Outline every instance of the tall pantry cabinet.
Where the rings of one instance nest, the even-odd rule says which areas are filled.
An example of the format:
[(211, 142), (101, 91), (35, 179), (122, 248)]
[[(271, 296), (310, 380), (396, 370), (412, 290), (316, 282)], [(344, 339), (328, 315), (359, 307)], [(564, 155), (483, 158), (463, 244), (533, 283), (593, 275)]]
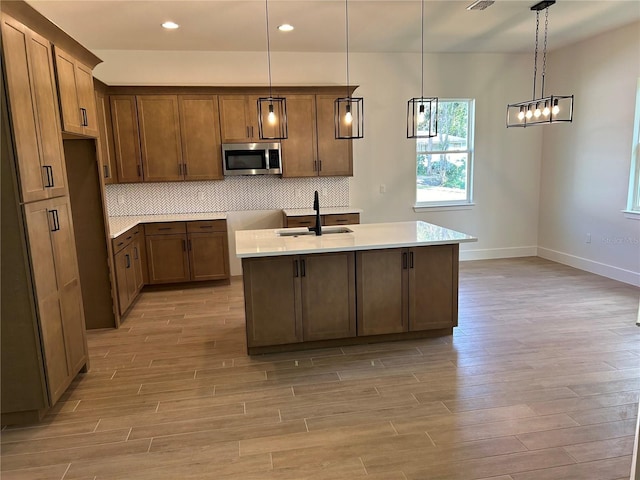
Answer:
[(30, 8), (22, 2), (3, 2), (0, 30), (2, 42), (2, 80), (1, 155), (2, 233), (1, 392), (2, 424), (21, 423), (39, 420), (50, 407), (54, 405), (78, 373), (89, 366), (85, 330), (85, 318), (66, 171), (56, 79), (51, 42), (9, 15), (6, 11), (16, 11), (19, 17), (30, 14)]

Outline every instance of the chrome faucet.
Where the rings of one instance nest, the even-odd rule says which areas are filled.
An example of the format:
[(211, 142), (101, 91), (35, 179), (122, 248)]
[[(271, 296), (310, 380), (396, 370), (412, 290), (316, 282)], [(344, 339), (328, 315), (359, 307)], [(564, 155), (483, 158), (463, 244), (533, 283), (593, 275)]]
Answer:
[(314, 199), (313, 208), (315, 211), (315, 227), (309, 227), (310, 231), (315, 232), (315, 235), (318, 236), (322, 235), (322, 230), (321, 225), (320, 214), (319, 197), (317, 189), (314, 194)]

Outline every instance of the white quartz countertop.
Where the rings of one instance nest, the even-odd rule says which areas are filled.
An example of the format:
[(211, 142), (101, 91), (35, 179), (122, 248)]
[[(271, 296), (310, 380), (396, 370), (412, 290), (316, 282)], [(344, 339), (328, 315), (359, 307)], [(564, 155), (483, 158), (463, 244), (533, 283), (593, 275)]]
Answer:
[(176, 221), (218, 220), (227, 218), (227, 214), (223, 212), (208, 212), (204, 213), (171, 214), (153, 215), (129, 216), (119, 216), (109, 217), (109, 226), (110, 238), (114, 238), (141, 223), (169, 222)]
[[(277, 232), (306, 232), (308, 228), (269, 229), (236, 231), (236, 255), (240, 258), (319, 253), (407, 247), (470, 242), (478, 241), (475, 237), (439, 226), (420, 221), (346, 225), (352, 231), (348, 233), (337, 233), (320, 235), (279, 236)], [(322, 227), (326, 229), (335, 229), (344, 227)]]
[[(350, 214), (361, 213), (364, 211), (362, 209), (351, 207), (330, 207), (326, 208), (320, 208), (320, 215), (345, 214)], [(302, 216), (315, 215), (315, 210), (311, 209), (282, 209), (283, 213), (287, 216)]]

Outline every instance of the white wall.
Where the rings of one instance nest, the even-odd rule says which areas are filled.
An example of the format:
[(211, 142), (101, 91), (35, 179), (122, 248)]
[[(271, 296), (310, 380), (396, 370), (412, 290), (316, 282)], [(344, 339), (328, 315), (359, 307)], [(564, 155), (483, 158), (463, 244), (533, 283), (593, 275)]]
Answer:
[[(640, 23), (633, 24), (553, 52), (548, 65), (548, 94), (575, 95), (575, 115), (573, 124), (544, 126), (542, 158), (539, 230), (539, 255), (640, 286), (640, 220), (625, 218), (621, 210), (626, 208), (632, 146), (634, 113), (637, 83), (640, 76)], [(591, 233), (591, 243), (586, 243), (586, 235)]]
[[(475, 235), (480, 239), (477, 243), (462, 245), (462, 258), (488, 258), (536, 254), (540, 163), (541, 129), (505, 129), (506, 104), (526, 98), (530, 91), (531, 55), (475, 54), (429, 54), (425, 56), (425, 95), (476, 98), (475, 206), (466, 210), (446, 210), (415, 213), (412, 208), (415, 200), (415, 141), (406, 139), (406, 106), (409, 99), (420, 95), (420, 56), (416, 54), (350, 54), (350, 83), (359, 86), (355, 94), (365, 98), (365, 139), (354, 141), (354, 175), (350, 184), (351, 205), (363, 209), (362, 222), (373, 222), (403, 220), (424, 220)], [(95, 51), (105, 61), (95, 69), (95, 76), (109, 85), (263, 85), (267, 82), (265, 53), (252, 52), (164, 52), (142, 51)], [(277, 85), (333, 85), (346, 83), (345, 55), (337, 53), (276, 53), (272, 54), (273, 83)], [(379, 184), (386, 184), (387, 193), (379, 194)]]

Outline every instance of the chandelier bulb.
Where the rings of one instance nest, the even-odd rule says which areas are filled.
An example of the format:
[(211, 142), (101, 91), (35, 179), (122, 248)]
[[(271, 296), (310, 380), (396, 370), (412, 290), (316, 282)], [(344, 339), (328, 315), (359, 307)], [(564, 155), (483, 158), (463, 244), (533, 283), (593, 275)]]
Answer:
[(274, 108), (272, 103), (268, 107), (268, 117), (267, 117), (269, 124), (274, 125), (276, 122), (276, 116), (274, 112)]
[(558, 104), (558, 99), (554, 99), (553, 106), (553, 107), (551, 111), (553, 115), (557, 115), (560, 111), (560, 108)]
[(351, 112), (351, 109), (349, 104), (348, 103), (345, 107), (346, 111), (344, 118), (345, 123), (350, 125), (352, 123), (353, 119)]
[(526, 115), (525, 115), (527, 119), (531, 119), (533, 115), (532, 106), (533, 105), (528, 105), (526, 113)]
[(540, 117), (542, 113), (540, 109), (540, 104), (539, 101), (536, 105), (536, 108), (534, 112), (534, 116), (535, 118), (539, 118)]

